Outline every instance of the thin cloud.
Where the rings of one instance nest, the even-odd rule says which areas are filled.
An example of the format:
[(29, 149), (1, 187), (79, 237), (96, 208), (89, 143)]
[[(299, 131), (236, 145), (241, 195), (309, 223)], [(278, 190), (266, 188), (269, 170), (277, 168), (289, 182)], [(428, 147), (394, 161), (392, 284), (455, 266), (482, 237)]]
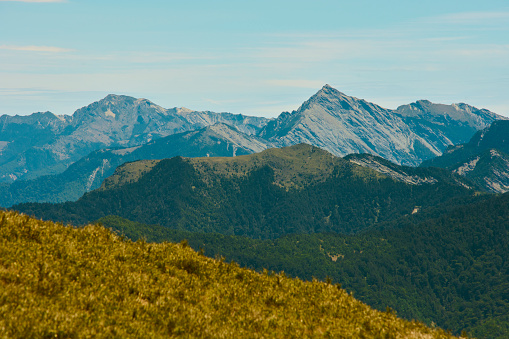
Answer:
[(482, 21), (485, 22), (489, 22), (493, 20), (502, 20), (509, 19), (509, 12), (468, 12), (464, 13), (459, 13), (448, 15), (446, 15), (442, 18), (448, 19), (454, 22), (464, 23), (468, 23), (473, 21), (476, 22)]
[[(0, 50), (22, 51), (33, 52), (39, 52), (60, 53), (65, 53), (74, 51), (73, 49), (69, 49), (65, 48), (50, 46), (18, 46), (0, 45)], [(6, 1), (4, 0), (0, 0), (1, 1)]]

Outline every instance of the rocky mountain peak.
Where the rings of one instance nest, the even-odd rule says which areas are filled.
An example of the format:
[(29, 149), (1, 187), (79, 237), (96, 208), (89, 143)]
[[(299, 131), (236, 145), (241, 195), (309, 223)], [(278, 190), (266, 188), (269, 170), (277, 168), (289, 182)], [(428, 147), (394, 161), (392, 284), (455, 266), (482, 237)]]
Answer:
[(142, 99), (136, 99), (136, 98), (124, 95), (110, 94), (109, 93), (106, 97), (98, 101), (100, 103), (103, 105), (112, 105), (122, 103), (133, 103), (138, 100), (144, 100)]
[(348, 96), (327, 84), (326, 84), (314, 95), (307, 101), (303, 104), (310, 103), (318, 103), (333, 102), (344, 101), (351, 102), (357, 99), (349, 96)]
[(495, 120), (507, 119), (485, 109), (480, 109), (463, 103), (447, 105), (448, 104), (443, 104), (433, 103), (427, 100), (419, 100), (414, 103), (400, 106), (396, 109), (396, 113), (405, 117), (429, 117), (426, 119), (441, 120), (446, 119), (460, 121), (476, 129), (482, 129), (486, 127)]

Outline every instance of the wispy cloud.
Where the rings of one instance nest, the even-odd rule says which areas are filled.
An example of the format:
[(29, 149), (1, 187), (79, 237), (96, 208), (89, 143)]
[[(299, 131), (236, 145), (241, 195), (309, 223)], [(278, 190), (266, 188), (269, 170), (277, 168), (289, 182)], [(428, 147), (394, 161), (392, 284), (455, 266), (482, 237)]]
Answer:
[(19, 2), (36, 3), (60, 3), (67, 2), (67, 0), (0, 0), (0, 2)]
[[(69, 49), (65, 48), (50, 46), (33, 46), (35, 45), (27, 46), (22, 46), (4, 45), (0, 45), (0, 50), (22, 51), (33, 52), (40, 52), (59, 53), (63, 53), (75, 51), (73, 49)], [(0, 1), (4, 1), (5, 0), (0, 0)]]

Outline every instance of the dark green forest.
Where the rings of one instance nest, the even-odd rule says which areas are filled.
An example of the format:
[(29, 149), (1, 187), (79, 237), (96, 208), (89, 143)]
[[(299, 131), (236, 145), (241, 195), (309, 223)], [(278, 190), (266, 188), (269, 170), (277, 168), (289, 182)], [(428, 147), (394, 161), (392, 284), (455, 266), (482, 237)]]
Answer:
[(97, 190), (86, 194), (78, 201), (59, 204), (47, 204), (27, 203), (13, 206), (13, 209), (44, 219), (81, 225), (109, 215), (117, 215), (129, 220), (166, 226), (175, 229), (246, 236), (254, 238), (276, 238), (286, 234), (299, 233), (354, 233), (378, 223), (393, 220), (412, 213), (417, 209), (425, 214), (430, 207), (438, 207), (437, 213), (446, 206), (484, 198), (450, 180), (438, 180), (435, 184), (409, 185), (339, 158), (330, 170), (330, 174), (321, 181), (312, 182), (313, 173), (301, 173), (297, 168), (291, 180), (309, 183), (300, 188), (284, 187), (275, 184), (275, 166), (271, 166), (271, 159), (239, 176), (227, 175), (235, 167), (225, 167), (224, 173), (216, 173), (213, 166), (201, 168), (201, 172), (187, 159), (177, 157), (160, 161), (154, 168), (136, 181), (105, 190)]
[(424, 220), (409, 216), (390, 222), (382, 223), (375, 228), (353, 235), (342, 235), (330, 233), (288, 235), (275, 239), (259, 240), (238, 236), (180, 231), (161, 226), (136, 223), (114, 216), (107, 217), (100, 220), (102, 224), (131, 239), (143, 238), (149, 241), (169, 241), (178, 242), (186, 239), (192, 247), (211, 257), (224, 256), (227, 261), (235, 261), (243, 266), (260, 270), (264, 268), (308, 280), (317, 279), (339, 283), (359, 299), (380, 310), (395, 309), (398, 315), (408, 319), (415, 319), (460, 333), (463, 329), (472, 336), (483, 338), (503, 338), (509, 335), (509, 224), (509, 193), (465, 206), (450, 207), (444, 215)]

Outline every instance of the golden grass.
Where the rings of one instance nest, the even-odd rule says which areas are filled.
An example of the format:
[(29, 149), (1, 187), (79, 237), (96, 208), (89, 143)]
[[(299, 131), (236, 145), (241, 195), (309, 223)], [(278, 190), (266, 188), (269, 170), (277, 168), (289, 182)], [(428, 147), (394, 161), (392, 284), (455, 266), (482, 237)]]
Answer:
[(202, 180), (209, 184), (220, 177), (241, 177), (258, 168), (267, 165), (274, 170), (274, 184), (287, 189), (301, 189), (305, 186), (324, 181), (331, 176), (336, 166), (340, 164), (347, 164), (351, 166), (353, 174), (368, 180), (385, 177), (377, 172), (363, 167), (352, 164), (320, 148), (305, 144), (300, 144), (289, 147), (268, 149), (259, 153), (239, 156), (233, 158), (229, 157), (191, 158), (189, 160), (201, 175)]
[(123, 239), (103, 227), (90, 225), (80, 229), (50, 222), (43, 222), (12, 212), (0, 212), (0, 336), (4, 338), (163, 338), (172, 336), (234, 338), (247, 337), (251, 338), (324, 337), (347, 338), (445, 338), (452, 337), (441, 330), (427, 328), (420, 323), (401, 320), (390, 312), (379, 312), (358, 301), (338, 286), (315, 281), (309, 282), (287, 278), (282, 274), (258, 273), (200, 255), (184, 244), (133, 242)]

